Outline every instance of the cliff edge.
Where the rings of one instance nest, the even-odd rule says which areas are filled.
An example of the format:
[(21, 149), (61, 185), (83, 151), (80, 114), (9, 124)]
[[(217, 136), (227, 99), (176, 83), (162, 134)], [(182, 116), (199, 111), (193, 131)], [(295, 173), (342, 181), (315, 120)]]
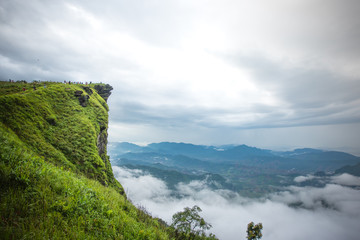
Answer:
[[(0, 121), (6, 130), (13, 133), (32, 150), (36, 154), (43, 157), (47, 161), (59, 166), (65, 167), (74, 172), (83, 174), (89, 178), (97, 180), (106, 186), (109, 185), (114, 187), (123, 193), (122, 187), (114, 178), (108, 156), (106, 151), (108, 122), (108, 107), (104, 98), (98, 94), (98, 90), (105, 89), (106, 84), (93, 84), (89, 86), (85, 85), (65, 84), (34, 83), (32, 84), (26, 84), (16, 92), (11, 92), (0, 97)], [(12, 83), (4, 85), (3, 88), (15, 88), (17, 83)], [(106, 99), (110, 95), (110, 91), (107, 91)]]
[(107, 153), (108, 106), (105, 100), (110, 96), (111, 86), (103, 84), (80, 85), (45, 82), (37, 83), (13, 82), (0, 82), (0, 233), (1, 239), (169, 239), (169, 229), (163, 221), (153, 218), (143, 210), (137, 208), (126, 198), (123, 188), (114, 177)]

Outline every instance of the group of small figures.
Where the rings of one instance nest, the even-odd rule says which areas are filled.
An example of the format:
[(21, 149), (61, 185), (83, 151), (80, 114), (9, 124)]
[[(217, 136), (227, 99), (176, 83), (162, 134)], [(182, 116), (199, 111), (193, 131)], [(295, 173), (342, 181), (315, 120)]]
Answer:
[[(64, 80), (64, 84), (83, 84), (88, 85), (88, 82), (73, 82)], [(9, 80), (10, 83), (14, 83), (15, 81), (11, 79), (9, 79)], [(35, 83), (33, 86), (33, 90), (37, 90), (36, 87)], [(26, 89), (27, 88), (23, 87), (23, 91), (26, 91)], [(26, 83), (26, 81), (24, 80), (19, 81), (22, 82)], [(44, 82), (44, 88), (46, 88), (46, 84)], [(92, 84), (92, 82), (89, 82), (89, 84)]]
[[(64, 79), (64, 84), (83, 84), (88, 85), (88, 83), (88, 82), (82, 83), (84, 82), (77, 82), (65, 81)], [(90, 85), (92, 82), (89, 83)]]

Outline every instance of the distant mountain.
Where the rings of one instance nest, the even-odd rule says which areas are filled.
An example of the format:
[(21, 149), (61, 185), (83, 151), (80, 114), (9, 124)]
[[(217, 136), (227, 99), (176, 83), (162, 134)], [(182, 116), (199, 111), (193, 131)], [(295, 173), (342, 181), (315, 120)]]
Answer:
[(129, 152), (124, 154), (123, 154), (118, 158), (111, 160), (112, 165), (117, 165), (119, 166), (129, 164), (133, 165), (137, 165), (152, 166), (157, 164), (168, 167), (170, 169), (175, 169), (182, 172), (186, 173), (193, 172), (215, 172), (226, 165), (222, 164), (218, 164), (197, 159), (182, 155), (174, 155), (162, 153), (150, 152), (145, 152), (135, 153)]
[(148, 145), (147, 148), (151, 149), (156, 152), (161, 153), (183, 155), (204, 160), (220, 162), (218, 161), (236, 161), (241, 159), (258, 157), (263, 156), (270, 157), (274, 157), (270, 150), (265, 150), (245, 145), (228, 145), (217, 147), (213, 146), (197, 145), (185, 143), (163, 142), (159, 143), (153, 143)]
[(184, 143), (162, 142), (160, 143), (153, 143), (143, 147), (129, 143), (112, 143), (108, 150), (112, 158), (112, 162), (116, 164), (120, 161), (126, 159), (127, 163), (132, 161), (150, 164), (159, 162), (164, 165), (182, 168), (193, 168), (199, 170), (210, 171), (215, 168), (223, 169), (222, 164), (242, 166), (255, 167), (264, 171), (274, 172), (279, 171), (285, 173), (289, 171), (294, 172), (304, 173), (320, 171), (334, 171), (346, 165), (353, 165), (360, 162), (360, 158), (347, 153), (334, 151), (326, 151), (310, 148), (296, 149), (292, 151), (278, 152), (244, 145), (220, 147), (199, 145)]
[(339, 174), (346, 173), (356, 176), (360, 176), (360, 163), (357, 164), (352, 166), (345, 166), (341, 168), (336, 170), (335, 173), (335, 174)]
[(261, 159), (265, 159), (269, 160), (271, 159), (273, 160), (278, 159), (280, 158), (272, 154), (270, 150), (265, 150), (254, 147), (250, 147), (246, 145), (240, 145), (232, 148), (227, 149), (221, 152), (219, 152), (218, 156), (218, 160), (225, 161), (235, 161), (237, 162), (246, 160), (250, 160), (251, 161), (247, 161), (249, 165), (250, 164), (255, 161)]
[(308, 148), (303, 148), (299, 149), (296, 149), (292, 151), (278, 152), (279, 155), (288, 157), (299, 156), (306, 154), (320, 153), (324, 152), (323, 150)]
[[(152, 175), (163, 180), (171, 187), (180, 182), (186, 182), (192, 180), (203, 180), (205, 176), (217, 177), (220, 185), (217, 185), (228, 189), (233, 188), (245, 196), (254, 197), (281, 189), (284, 187), (294, 184), (294, 177), (300, 175), (313, 174), (316, 172), (324, 174), (333, 172), (338, 169), (346, 165), (360, 164), (360, 158), (343, 152), (329, 151), (307, 148), (290, 151), (279, 152), (242, 145), (211, 146), (197, 145), (185, 143), (162, 142), (160, 143), (153, 143), (146, 146), (140, 146), (129, 143), (111, 143), (108, 149), (112, 165), (125, 166), (129, 166), (147, 171)], [(312, 186), (317, 186), (315, 181)]]
[(134, 169), (139, 169), (145, 172), (150, 174), (155, 177), (164, 181), (170, 189), (175, 189), (178, 183), (188, 183), (192, 181), (202, 181), (208, 187), (212, 189), (228, 189), (233, 190), (234, 188), (231, 184), (227, 182), (225, 178), (218, 174), (207, 173), (197, 174), (188, 174), (173, 170), (169, 169), (163, 169), (163, 167), (156, 165), (152, 166), (136, 165), (126, 164), (128, 165), (123, 165), (127, 168)]
[(346, 165), (352, 165), (356, 164), (360, 162), (360, 158), (356, 156), (347, 153), (335, 151), (325, 151), (316, 149), (307, 148), (303, 149), (297, 149), (293, 151), (284, 152), (279, 154), (279, 156), (294, 159), (293, 163), (294, 167), (306, 169), (312, 169), (315, 171), (334, 171), (339, 168)]
[(216, 157), (220, 151), (215, 148), (216, 147), (211, 146), (197, 145), (185, 143), (163, 142), (159, 143), (153, 143), (148, 145), (147, 147), (158, 153), (164, 153), (178, 155), (184, 155), (195, 158), (211, 159)]
[(124, 142), (112, 142), (108, 144), (108, 151), (110, 151), (119, 155), (120, 154), (124, 154), (130, 152), (134, 153), (147, 152), (152, 150), (147, 148), (148, 147), (143, 147), (132, 143)]

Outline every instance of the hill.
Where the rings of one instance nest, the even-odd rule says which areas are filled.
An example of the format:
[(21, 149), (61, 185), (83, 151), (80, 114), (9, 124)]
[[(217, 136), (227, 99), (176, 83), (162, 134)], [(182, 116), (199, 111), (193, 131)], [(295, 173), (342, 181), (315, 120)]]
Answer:
[(162, 220), (153, 218), (143, 209), (139, 210), (128, 200), (120, 183), (114, 178), (107, 151), (108, 106), (106, 102), (112, 87), (104, 84), (68, 84), (45, 82), (39, 83), (11, 82), (0, 82), (0, 216), (0, 235), (2, 239), (173, 239), (174, 232)]
[(205, 183), (209, 187), (212, 189), (228, 189), (233, 190), (233, 186), (227, 182), (225, 178), (224, 178), (218, 174), (207, 173), (197, 174), (187, 174), (174, 170), (168, 169), (160, 164), (150, 166), (140, 165), (134, 165), (128, 164), (123, 166), (129, 169), (138, 169), (142, 170), (145, 174), (150, 174), (155, 177), (162, 180), (166, 183), (168, 188), (174, 191), (179, 183), (188, 183), (192, 181), (201, 181)]
[(348, 165), (336, 170), (335, 173), (335, 174), (339, 174), (346, 173), (356, 176), (360, 176), (360, 163), (357, 164), (352, 166), (350, 166)]

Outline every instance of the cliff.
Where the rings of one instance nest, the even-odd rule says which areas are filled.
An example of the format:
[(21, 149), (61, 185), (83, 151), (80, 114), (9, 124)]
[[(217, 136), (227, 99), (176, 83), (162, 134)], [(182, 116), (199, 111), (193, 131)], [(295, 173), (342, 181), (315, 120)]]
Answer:
[(111, 86), (103, 84), (79, 85), (55, 83), (34, 83), (28, 84), (20, 82), (10, 83), (0, 81), (0, 220), (0, 235), (2, 239), (169, 239), (169, 229), (163, 222), (153, 218), (145, 212), (134, 207), (126, 198), (123, 188), (114, 177), (107, 153), (108, 108), (106, 101), (111, 92)]
[[(108, 106), (102, 97), (97, 93), (95, 89), (102, 89), (103, 85), (82, 86), (78, 85), (52, 84), (43, 85), (37, 84), (32, 85), (28, 84), (25, 88), (14, 94), (6, 94), (0, 97), (0, 121), (6, 130), (12, 132), (36, 154), (44, 158), (55, 165), (65, 167), (72, 171), (83, 174), (92, 179), (96, 179), (104, 185), (109, 185), (115, 187), (121, 192), (123, 191), (119, 183), (114, 179), (110, 163), (106, 153), (108, 118)], [(11, 88), (12, 84), (6, 84), (4, 88)]]

